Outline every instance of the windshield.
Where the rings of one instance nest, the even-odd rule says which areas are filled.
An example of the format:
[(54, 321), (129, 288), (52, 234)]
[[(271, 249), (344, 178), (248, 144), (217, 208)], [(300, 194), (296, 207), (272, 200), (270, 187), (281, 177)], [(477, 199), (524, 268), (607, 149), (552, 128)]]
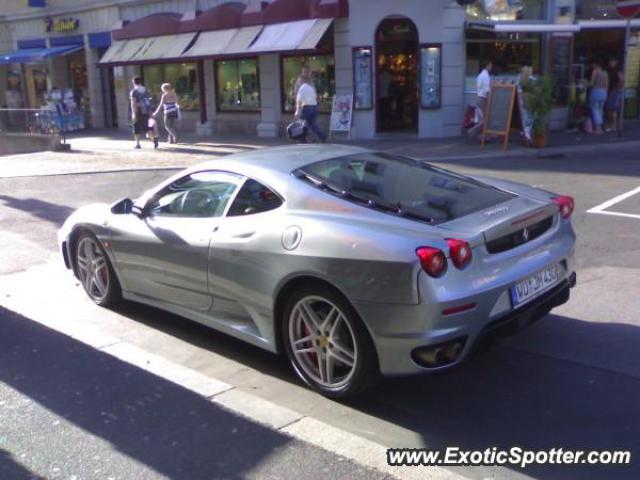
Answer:
[(513, 195), (476, 181), (408, 158), (388, 154), (372, 152), (341, 157), (310, 164), (294, 172), (296, 176), (349, 201), (360, 203), (368, 207), (433, 223), (441, 223), (508, 201)]

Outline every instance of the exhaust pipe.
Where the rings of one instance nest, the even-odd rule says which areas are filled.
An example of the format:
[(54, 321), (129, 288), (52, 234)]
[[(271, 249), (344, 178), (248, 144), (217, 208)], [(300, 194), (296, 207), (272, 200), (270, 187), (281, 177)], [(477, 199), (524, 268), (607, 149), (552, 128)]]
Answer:
[(461, 342), (456, 342), (446, 346), (443, 350), (443, 354), (442, 355), (445, 360), (450, 363), (454, 361), (458, 358), (461, 353), (463, 348)]
[(462, 337), (439, 345), (417, 348), (412, 352), (412, 356), (415, 362), (424, 367), (429, 368), (435, 368), (445, 366), (454, 362), (461, 356), (466, 341), (466, 337)]

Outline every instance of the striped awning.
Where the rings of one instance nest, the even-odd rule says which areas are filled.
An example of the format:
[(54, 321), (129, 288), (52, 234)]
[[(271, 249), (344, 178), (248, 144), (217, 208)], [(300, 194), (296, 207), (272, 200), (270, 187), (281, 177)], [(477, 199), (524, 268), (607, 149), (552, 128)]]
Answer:
[(115, 41), (104, 54), (99, 63), (101, 65), (115, 65), (144, 63), (156, 61), (162, 61), (182, 58), (184, 52), (189, 48), (197, 33), (187, 33), (135, 39)]

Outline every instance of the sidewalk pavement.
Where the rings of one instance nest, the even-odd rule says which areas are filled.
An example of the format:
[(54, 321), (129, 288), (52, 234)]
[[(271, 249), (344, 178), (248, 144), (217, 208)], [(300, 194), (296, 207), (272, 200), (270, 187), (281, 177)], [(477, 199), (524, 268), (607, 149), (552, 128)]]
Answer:
[[(142, 169), (181, 168), (213, 158), (244, 151), (292, 143), (284, 138), (269, 139), (245, 136), (230, 136), (206, 138), (193, 135), (183, 135), (181, 144), (171, 145), (162, 142), (156, 151), (150, 142), (144, 142), (141, 150), (133, 149), (133, 142), (128, 132), (121, 130), (89, 130), (69, 135), (67, 141), (72, 145), (69, 152), (42, 152), (27, 154), (0, 156), (0, 177), (67, 174)], [(615, 131), (598, 136), (577, 132), (551, 132), (548, 148), (541, 149), (526, 148), (516, 134), (511, 136), (508, 149), (503, 151), (501, 141), (496, 140), (481, 148), (478, 141), (471, 141), (464, 137), (441, 139), (420, 139), (412, 135), (386, 136), (370, 140), (338, 140), (334, 143), (346, 143), (389, 152), (402, 154), (425, 160), (444, 163), (448, 160), (509, 157), (556, 157), (571, 152), (600, 150), (609, 152), (613, 149), (623, 146), (640, 146), (640, 121), (626, 121), (624, 134), (619, 137)]]

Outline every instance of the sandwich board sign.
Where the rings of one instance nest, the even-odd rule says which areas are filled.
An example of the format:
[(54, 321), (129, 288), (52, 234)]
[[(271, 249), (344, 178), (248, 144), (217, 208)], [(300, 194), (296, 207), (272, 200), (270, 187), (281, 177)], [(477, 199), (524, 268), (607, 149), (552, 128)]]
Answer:
[(496, 135), (504, 137), (503, 150), (506, 150), (508, 142), (516, 93), (516, 89), (515, 85), (492, 85), (488, 101), (483, 130), (481, 146), (483, 148), (488, 136)]
[(353, 94), (346, 94), (342, 95), (334, 95), (333, 100), (330, 122), (330, 132), (346, 132), (351, 135), (353, 107)]

